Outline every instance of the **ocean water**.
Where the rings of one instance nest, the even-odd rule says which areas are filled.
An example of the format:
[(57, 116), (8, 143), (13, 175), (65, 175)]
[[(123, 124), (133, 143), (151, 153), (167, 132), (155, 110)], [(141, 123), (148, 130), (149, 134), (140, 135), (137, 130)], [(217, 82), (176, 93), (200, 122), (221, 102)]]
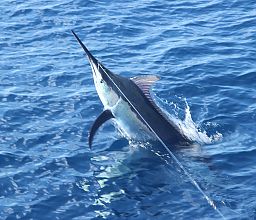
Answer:
[[(37, 1), (33, 0), (21, 1), (2, 0), (0, 8), (0, 152), (0, 219), (32, 219), (36, 220), (45, 219), (77, 220), (98, 219), (222, 219), (221, 214), (227, 219), (256, 219), (256, 47), (256, 9), (254, 0), (170, 1), (141, 0), (143, 1), (58, 0)], [(102, 112), (102, 105), (95, 90), (90, 67), (80, 47), (72, 35), (71, 30), (76, 32), (96, 57), (108, 68), (117, 74), (127, 77), (132, 77), (142, 74), (156, 74), (162, 78), (152, 87), (152, 94), (157, 102), (183, 129), (192, 138), (199, 143), (189, 148), (175, 151), (175, 155), (191, 176), (216, 206), (217, 209), (210, 205), (177, 164), (164, 152), (158, 153), (153, 144), (128, 141), (119, 134), (111, 123), (107, 123), (96, 135), (92, 150), (88, 148), (87, 137), (89, 129), (95, 119)]]

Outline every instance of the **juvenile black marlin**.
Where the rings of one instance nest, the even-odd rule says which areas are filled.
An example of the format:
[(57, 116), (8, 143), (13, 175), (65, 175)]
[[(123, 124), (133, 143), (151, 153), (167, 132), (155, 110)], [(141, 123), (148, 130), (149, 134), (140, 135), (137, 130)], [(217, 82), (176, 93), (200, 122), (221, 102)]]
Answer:
[(149, 75), (138, 76), (130, 79), (115, 74), (102, 65), (89, 51), (75, 33), (72, 31), (77, 40), (84, 50), (87, 56), (92, 69), (95, 86), (99, 96), (104, 106), (104, 110), (95, 121), (89, 133), (89, 146), (91, 147), (93, 138), (97, 130), (102, 124), (110, 119), (114, 119), (120, 131), (129, 139), (134, 139), (139, 141), (143, 141), (155, 139), (155, 140), (160, 139), (168, 146), (175, 146), (180, 145), (182, 146), (191, 144), (191, 140), (184, 135), (179, 127), (172, 122), (161, 110), (154, 102), (150, 94), (150, 86), (159, 79), (157, 76)]
[(146, 140), (153, 139), (158, 140), (179, 166), (192, 183), (204, 197), (207, 201), (219, 214), (224, 220), (225, 218), (220, 210), (216, 206), (211, 198), (206, 195), (199, 185), (180, 162), (170, 149), (171, 147), (188, 145), (193, 144), (191, 140), (183, 134), (181, 130), (166, 116), (154, 102), (150, 94), (150, 86), (159, 79), (157, 76), (151, 75), (134, 77), (130, 79), (114, 74), (100, 63), (89, 51), (75, 33), (71, 31), (84, 50), (87, 56), (92, 69), (95, 86), (99, 96), (104, 106), (104, 110), (95, 121), (89, 133), (89, 146), (91, 147), (93, 138), (97, 130), (102, 124), (110, 119), (114, 119), (122, 133), (129, 138), (139, 140)]

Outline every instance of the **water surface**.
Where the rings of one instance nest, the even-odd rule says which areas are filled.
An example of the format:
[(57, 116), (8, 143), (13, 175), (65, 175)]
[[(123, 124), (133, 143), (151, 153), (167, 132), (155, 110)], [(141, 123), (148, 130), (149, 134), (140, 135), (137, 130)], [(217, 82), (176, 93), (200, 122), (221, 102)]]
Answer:
[[(147, 144), (130, 143), (119, 135), (111, 124), (106, 124), (95, 138), (93, 150), (88, 149), (87, 133), (94, 120), (102, 112), (102, 107), (94, 87), (90, 68), (81, 49), (69, 30), (75, 30), (95, 56), (114, 72), (126, 77), (131, 77), (142, 74), (156, 74), (162, 78), (153, 88), (155, 99), (174, 117), (184, 121), (187, 110), (196, 126), (210, 143), (177, 152), (180, 161), (228, 219), (256, 219), (256, 141), (255, 136), (256, 104), (256, 36), (255, 32), (256, 20), (255, 1), (230, 0), (196, 1), (155, 1), (151, 0), (133, 1), (83, 1), (79, 0), (47, 1), (14, 1), (2, 0), (0, 8), (0, 49), (0, 219), (154, 219), (220, 219), (219, 215), (207, 202), (175, 163), (165, 155), (163, 159), (154, 153)], [(190, 120), (183, 123), (191, 136), (195, 130)], [(193, 138), (202, 140), (202, 136)]]

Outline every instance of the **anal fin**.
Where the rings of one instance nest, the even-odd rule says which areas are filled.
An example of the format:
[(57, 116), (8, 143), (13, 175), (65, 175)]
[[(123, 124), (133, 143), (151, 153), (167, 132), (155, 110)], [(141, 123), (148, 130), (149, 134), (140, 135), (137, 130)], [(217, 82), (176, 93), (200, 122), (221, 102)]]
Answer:
[(100, 126), (110, 119), (114, 118), (114, 117), (111, 111), (109, 110), (104, 110), (97, 118), (94, 122), (90, 130), (89, 135), (88, 142), (89, 140), (89, 146), (91, 149), (93, 138), (96, 132)]

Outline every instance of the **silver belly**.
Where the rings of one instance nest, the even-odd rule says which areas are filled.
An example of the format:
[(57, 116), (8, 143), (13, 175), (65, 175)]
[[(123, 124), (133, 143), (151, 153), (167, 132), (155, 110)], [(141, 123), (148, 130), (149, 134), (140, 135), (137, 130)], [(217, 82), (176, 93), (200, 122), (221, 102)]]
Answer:
[(119, 99), (115, 106), (111, 107), (112, 112), (115, 117), (115, 121), (120, 131), (126, 138), (135, 140), (139, 141), (143, 141), (154, 140), (154, 136), (144, 123), (141, 122), (137, 116), (131, 109), (131, 108), (128, 103), (123, 100), (124, 99)]

